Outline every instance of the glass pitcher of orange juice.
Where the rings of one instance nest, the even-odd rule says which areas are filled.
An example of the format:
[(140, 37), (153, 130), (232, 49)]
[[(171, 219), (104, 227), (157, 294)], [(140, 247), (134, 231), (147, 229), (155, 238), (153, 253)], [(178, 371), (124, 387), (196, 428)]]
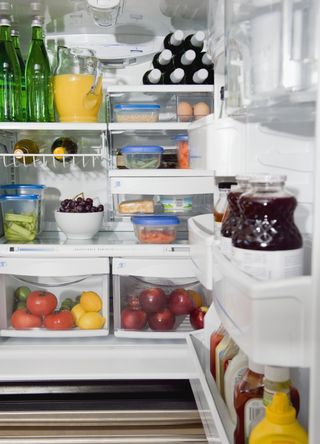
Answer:
[(55, 107), (61, 122), (97, 122), (98, 115), (102, 100), (102, 76), (99, 67), (99, 62), (95, 55), (94, 51), (82, 48), (70, 48), (63, 46), (59, 46), (57, 56), (57, 66), (54, 73), (54, 97)]

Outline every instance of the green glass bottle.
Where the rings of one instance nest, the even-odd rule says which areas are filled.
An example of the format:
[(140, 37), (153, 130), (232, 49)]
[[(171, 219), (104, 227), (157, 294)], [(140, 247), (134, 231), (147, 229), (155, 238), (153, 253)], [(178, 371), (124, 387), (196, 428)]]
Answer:
[(50, 122), (54, 121), (53, 101), (53, 91), (51, 70), (47, 53), (43, 39), (43, 33), (41, 21), (39, 18), (34, 18), (32, 22), (32, 39), (26, 63), (26, 71), (25, 69), (26, 81), (27, 109), (27, 120), (33, 122)]
[(22, 113), (22, 117), (25, 122), (26, 118), (26, 99), (25, 78), (25, 63), (22, 56), (19, 37), (19, 33), (17, 30), (13, 29), (11, 31), (11, 36), (12, 40), (18, 59), (21, 71), (21, 84), (22, 92), (21, 101)]
[(22, 117), (21, 96), (22, 96), (21, 83), (21, 71), (18, 59), (10, 35), (10, 21), (5, 18), (1, 18), (0, 21), (0, 121), (21, 121)]

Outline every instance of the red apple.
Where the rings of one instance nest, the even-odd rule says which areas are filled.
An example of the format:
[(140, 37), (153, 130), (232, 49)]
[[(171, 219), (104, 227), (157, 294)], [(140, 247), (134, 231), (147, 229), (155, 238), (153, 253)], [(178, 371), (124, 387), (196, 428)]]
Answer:
[(124, 308), (121, 312), (121, 328), (129, 330), (141, 330), (145, 328), (147, 323), (147, 314), (142, 310), (141, 306), (137, 297), (128, 297), (128, 306)]
[(167, 298), (165, 292), (160, 288), (149, 288), (142, 291), (139, 297), (140, 303), (143, 309), (147, 313), (153, 313), (157, 312), (161, 310), (166, 306), (167, 302)]
[(181, 288), (177, 288), (179, 289), (176, 289), (170, 294), (169, 299), (169, 307), (170, 311), (176, 315), (181, 315), (188, 314), (195, 308), (194, 303), (192, 299), (187, 292), (187, 291)]
[(202, 329), (204, 326), (204, 317), (208, 310), (208, 307), (205, 306), (201, 306), (203, 307), (195, 308), (190, 314), (190, 322), (193, 328), (196, 329)]
[(148, 319), (148, 323), (151, 329), (157, 331), (168, 331), (173, 329), (175, 322), (175, 316), (168, 308), (164, 308), (164, 309), (156, 313), (153, 313), (149, 314)]

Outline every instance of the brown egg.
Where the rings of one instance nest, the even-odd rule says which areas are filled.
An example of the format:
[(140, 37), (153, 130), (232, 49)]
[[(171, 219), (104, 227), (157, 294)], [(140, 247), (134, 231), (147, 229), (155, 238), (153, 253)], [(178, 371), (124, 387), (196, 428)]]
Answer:
[(210, 113), (210, 109), (207, 103), (203, 102), (198, 102), (200, 103), (195, 104), (193, 108), (193, 111), (195, 119), (196, 120), (209, 114)]
[(187, 102), (180, 102), (177, 107), (177, 112), (178, 118), (180, 122), (188, 122), (192, 120), (193, 116), (193, 109), (191, 104)]

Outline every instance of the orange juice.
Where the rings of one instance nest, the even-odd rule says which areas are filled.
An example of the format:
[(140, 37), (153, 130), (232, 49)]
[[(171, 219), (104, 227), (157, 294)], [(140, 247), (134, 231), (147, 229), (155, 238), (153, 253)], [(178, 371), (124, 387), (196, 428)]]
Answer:
[(94, 92), (91, 93), (90, 90), (94, 82), (95, 76), (88, 74), (64, 74), (54, 76), (54, 96), (55, 106), (61, 122), (96, 122), (97, 120), (102, 98), (102, 78), (100, 77), (98, 81)]

